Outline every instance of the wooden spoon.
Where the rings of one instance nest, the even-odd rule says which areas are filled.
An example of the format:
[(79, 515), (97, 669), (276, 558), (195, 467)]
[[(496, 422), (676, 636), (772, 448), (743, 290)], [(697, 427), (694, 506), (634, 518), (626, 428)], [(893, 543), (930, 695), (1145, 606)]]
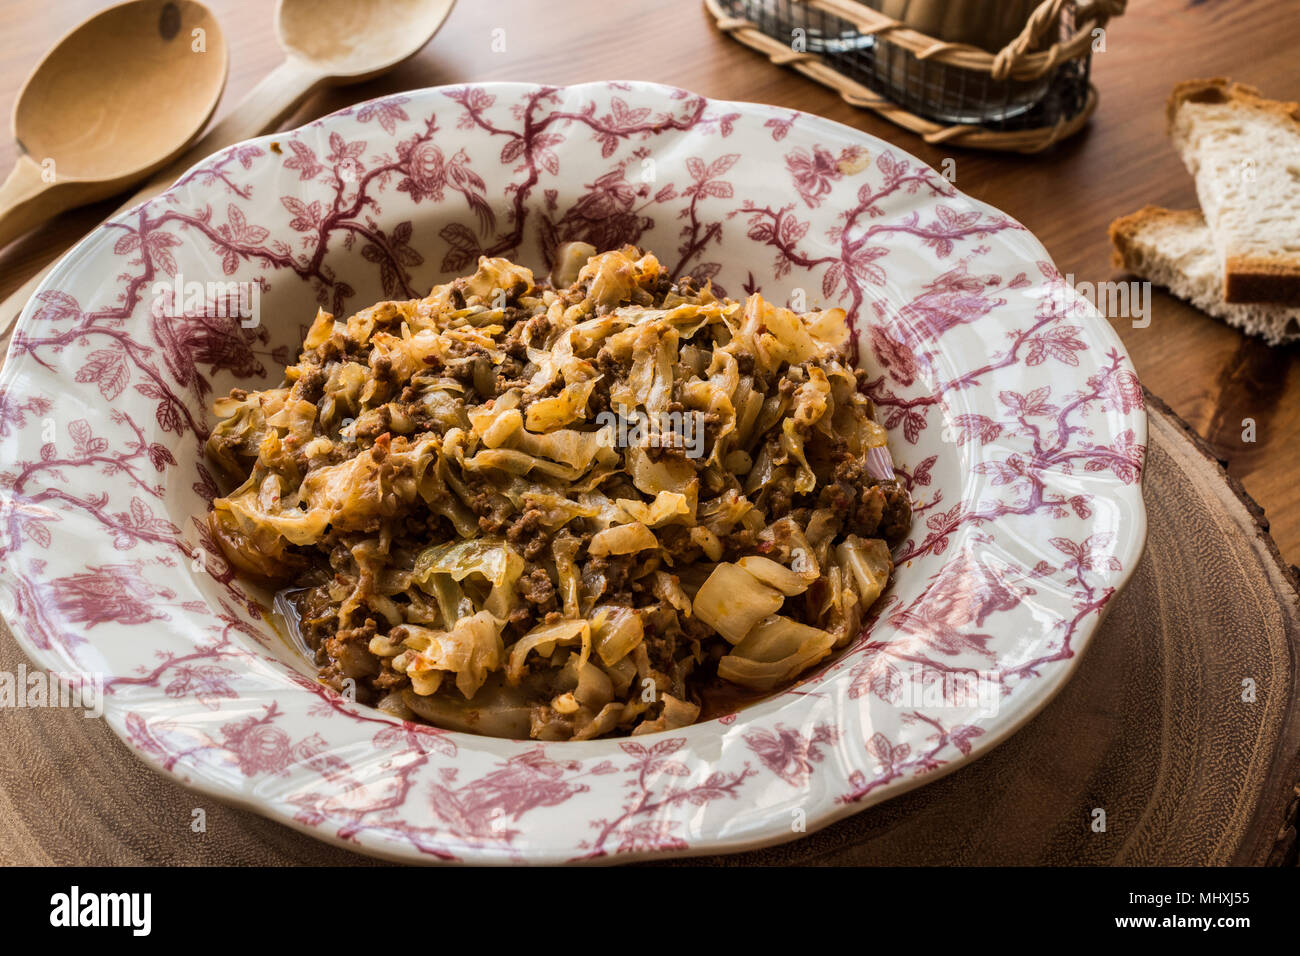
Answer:
[[(277, 40), (287, 53), (286, 60), (257, 84), (239, 104), (180, 157), (154, 176), (149, 183), (109, 216), (110, 220), (167, 188), (181, 174), (207, 156), (227, 146), (272, 131), (320, 87), (360, 82), (381, 75), (417, 53), (437, 32), (456, 0), (278, 0), (276, 11)], [(0, 336), (9, 330), (41, 283), (61, 260), (55, 259), (0, 304)]]
[(190, 166), (228, 145), (274, 130), (315, 91), (325, 86), (355, 84), (383, 74), (416, 54), (436, 34), (456, 0), (277, 0), (275, 25), (277, 40), (287, 55), (286, 60), (260, 81), (230, 113), (119, 210), (124, 211), (163, 190)]
[(0, 247), (60, 211), (107, 197), (139, 181), (171, 161), (206, 124), (221, 97), (228, 70), (227, 48), (221, 29), (208, 8), (194, 0), (131, 0), (98, 13), (67, 34), (40, 62), (19, 92), (11, 123), (22, 152), (11, 174), (0, 188)]

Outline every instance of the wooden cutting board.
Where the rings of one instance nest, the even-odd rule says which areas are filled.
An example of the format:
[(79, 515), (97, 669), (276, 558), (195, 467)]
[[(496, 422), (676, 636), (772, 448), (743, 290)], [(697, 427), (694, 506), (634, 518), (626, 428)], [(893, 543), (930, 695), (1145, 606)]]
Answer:
[[(1118, 596), (1073, 679), (1040, 716), (988, 756), (944, 778), (789, 845), (706, 861), (717, 864), (1295, 864), (1300, 775), (1300, 706), (1297, 702), (1300, 614), (1296, 569), (1284, 567), (1258, 509), (1163, 403), (1150, 398), (1150, 445), (1145, 487), (1150, 529), (1145, 555), (1130, 585)], [(0, 709), (0, 864), (359, 864), (368, 860), (194, 793), (147, 769), (100, 720), (85, 720), (78, 711)], [(15, 671), (24, 657), (6, 628), (0, 625), (0, 670)], [(206, 811), (206, 833), (191, 828), (196, 808)], [(1243, 701), (1243, 681), (1254, 681), (1254, 701)], [(1098, 809), (1105, 811), (1105, 831), (1095, 829)]]

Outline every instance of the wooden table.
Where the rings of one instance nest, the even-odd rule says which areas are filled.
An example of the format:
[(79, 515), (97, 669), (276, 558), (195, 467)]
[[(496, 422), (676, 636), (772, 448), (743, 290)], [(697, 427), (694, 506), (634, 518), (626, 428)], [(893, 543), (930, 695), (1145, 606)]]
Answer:
[[(1153, 417), (1160, 482), (1147, 481), (1148, 508), (1174, 525), (1152, 540), (1143, 570), (1108, 621), (1103, 636), (1060, 701), (995, 754), (946, 780), (798, 844), (800, 850), (754, 858), (843, 860), (850, 841), (869, 848), (855, 860), (1042, 862), (1069, 856), (1074, 801), (1093, 798), (1087, 788), (1141, 789), (1145, 754), (1134, 727), (1161, 725), (1173, 736), (1224, 717), (1194, 694), (1160, 699), (1115, 682), (1138, 671), (1177, 676), (1172, 687), (1186, 689), (1188, 677), (1235, 680), (1240, 662), (1208, 642), (1205, 657), (1177, 657), (1184, 645), (1170, 617), (1195, 614), (1229, 648), (1256, 638), (1248, 654), (1276, 672), (1274, 691), (1293, 697), (1296, 607), (1283, 564), (1300, 562), (1300, 496), (1295, 489), (1300, 433), (1300, 347), (1274, 351), (1157, 292), (1148, 329), (1113, 319), (1145, 383), (1206, 440), (1197, 450), (1168, 415)], [(377, 82), (321, 95), (288, 122), (291, 126), (360, 99), (403, 89), (472, 80), (530, 80), (561, 84), (603, 78), (666, 81), (713, 97), (752, 100), (818, 113), (895, 142), (935, 166), (955, 158), (958, 188), (1007, 211), (1037, 233), (1062, 270), (1081, 281), (1113, 278), (1105, 229), (1110, 219), (1150, 202), (1177, 208), (1196, 204), (1192, 182), (1164, 139), (1162, 106), (1173, 83), (1192, 76), (1229, 75), (1279, 97), (1300, 97), (1293, 46), (1300, 24), (1300, 5), (1290, 0), (1138, 0), (1109, 30), (1108, 49), (1093, 60), (1102, 105), (1086, 132), (1041, 157), (1022, 157), (930, 148), (914, 137), (719, 35), (698, 0), (629, 5), (605, 0), (462, 0), (434, 41), (418, 58)], [(238, 810), (220, 809), (147, 772), (97, 720), (88, 731), (65, 712), (2, 714), (13, 740), (0, 755), (0, 862), (349, 862), (356, 859)], [(1094, 841), (1085, 861), (1174, 862), (1265, 860), (1274, 835), (1257, 822), (1237, 846), (1208, 846), (1203, 835), (1223, 830), (1223, 805), (1243, 773), (1262, 775), (1268, 760), (1245, 771), (1183, 746), (1140, 800), (1139, 823), (1149, 824), (1167, 812), (1187, 818), (1155, 842), (1132, 831), (1112, 847)], [(0, 109), (10, 110), (20, 82), (45, 49), (78, 20), (105, 4), (96, 0), (23, 1), (0, 9)], [(224, 110), (280, 60), (266, 0), (206, 0), (224, 24), (233, 51)], [(1223, 532), (1239, 536), (1259, 575), (1286, 596), (1278, 616), (1276, 602), (1242, 606), (1236, 621), (1193, 572)], [(0, 295), (6, 294), (100, 221), (115, 201), (64, 215), (0, 253)], [(977, 844), (974, 831), (935, 827), (966, 791), (983, 797), (993, 785), (1007, 788), (1000, 806), (1024, 838)], [(1270, 717), (1267, 747), (1291, 782), (1269, 783), (1272, 814), (1294, 781), (1300, 730), (1292, 703), (1289, 717)], [(1213, 464), (1217, 456), (1264, 509), (1283, 559), (1281, 563)], [(190, 838), (188, 808), (203, 805), (218, 814), (222, 837)], [(1217, 482), (1221, 501), (1189, 510), (1182, 498), (1192, 477)], [(1061, 756), (1076, 727), (1079, 706), (1097, 745)], [(21, 656), (5, 633), (0, 640), (0, 668), (15, 668)], [(1175, 524), (1194, 513), (1200, 533), (1182, 535)], [(1216, 767), (1226, 787), (1196, 789)], [(1048, 786), (1058, 803), (1049, 811), (1033, 785)], [(1255, 420), (1256, 442), (1241, 441), (1246, 418)], [(0, 163), (12, 160), (15, 147), (0, 142)], [(498, 30), (504, 30), (505, 52), (493, 52)], [(1145, 635), (1144, 643), (1126, 644), (1124, 634)], [(80, 800), (101, 786), (103, 800)]]

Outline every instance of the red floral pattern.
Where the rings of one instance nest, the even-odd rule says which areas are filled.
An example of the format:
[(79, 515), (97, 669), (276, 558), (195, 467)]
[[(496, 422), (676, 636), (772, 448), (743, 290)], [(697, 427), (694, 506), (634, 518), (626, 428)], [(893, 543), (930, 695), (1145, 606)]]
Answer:
[[(1145, 423), (1140, 385), (1108, 325), (1069, 290), (1038, 244), (1010, 219), (957, 193), (939, 175), (887, 144), (804, 114), (712, 101), (678, 90), (632, 83), (556, 88), (504, 84), (435, 89), (365, 103), (289, 134), (234, 146), (198, 165), (170, 191), (108, 224), (50, 279), (20, 321), (0, 387), (0, 607), (30, 654), (46, 667), (105, 673), (109, 720), (142, 756), (198, 788), (242, 800), (328, 839), (392, 858), (482, 861), (604, 860), (741, 847), (793, 836), (792, 811), (804, 812), (810, 829), (924, 781), (931, 772), (975, 755), (1058, 687), (1140, 551)], [(864, 383), (892, 437), (897, 471), (916, 499), (915, 533), (897, 549), (898, 578), (848, 651), (795, 688), (754, 708), (669, 735), (579, 744), (494, 741), (399, 722), (321, 687), (262, 618), (265, 599), (238, 582), (200, 519), (218, 487), (201, 459), (212, 395), (277, 375), (317, 305), (341, 314), (380, 297), (413, 296), (485, 254), (545, 265), (560, 243), (576, 238), (604, 248), (635, 241), (655, 251), (674, 274), (784, 301), (845, 307), (870, 374)], [(177, 277), (256, 283), (266, 321), (252, 329), (203, 309), (172, 316), (151, 290)], [(917, 705), (902, 697), (903, 680), (921, 675), (981, 673), (1002, 695), (999, 715)]]

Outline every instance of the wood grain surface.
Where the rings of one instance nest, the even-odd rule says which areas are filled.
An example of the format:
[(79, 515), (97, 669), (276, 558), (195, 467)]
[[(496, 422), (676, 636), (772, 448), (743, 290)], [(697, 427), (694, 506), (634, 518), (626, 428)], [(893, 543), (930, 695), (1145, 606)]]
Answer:
[[(1151, 530), (1145, 556), (1062, 693), (1029, 725), (984, 758), (937, 781), (790, 844), (701, 862), (718, 865), (771, 864), (987, 865), (1004, 864), (1295, 864), (1300, 708), (1296, 701), (1295, 660), (1300, 650), (1300, 606), (1295, 577), (1282, 569), (1274, 546), (1213, 458), (1174, 417), (1153, 406), (1145, 491)], [(0, 864), (359, 864), (368, 860), (187, 790), (137, 760), (104, 723), (70, 710), (0, 710)], [(23, 657), (7, 633), (0, 642), (0, 670), (15, 671)], [(1256, 682), (1255, 702), (1241, 700), (1244, 678)], [(1104, 833), (1091, 828), (1098, 807), (1107, 813)], [(206, 831), (191, 829), (196, 808), (205, 813)], [(1221, 555), (1214, 563), (1198, 559), (1202, 552)]]
[[(1101, 862), (1162, 863), (1295, 861), (1293, 824), (1300, 736), (1296, 708), (1297, 608), (1285, 565), (1300, 561), (1300, 499), (1293, 474), (1300, 461), (1300, 348), (1272, 350), (1157, 292), (1149, 328), (1112, 318), (1145, 383), (1207, 440), (1204, 452), (1164, 413), (1154, 413), (1146, 489), (1152, 530), (1147, 555), (1067, 688), (1030, 726), (985, 759), (938, 782), (791, 845), (730, 858), (724, 862)], [(1177, 208), (1195, 205), (1192, 182), (1164, 138), (1162, 104), (1173, 83), (1192, 76), (1229, 75), (1279, 97), (1300, 98), (1294, 55), (1300, 6), (1292, 0), (1133, 0), (1093, 64), (1102, 105), (1084, 133), (1040, 157), (1021, 157), (937, 149), (719, 35), (698, 0), (633, 5), (602, 0), (461, 0), (431, 46), (380, 81), (318, 95), (287, 126), (362, 99), (404, 89), (472, 80), (523, 80), (558, 83), (621, 78), (673, 83), (713, 97), (752, 100), (819, 113), (892, 141), (934, 166), (955, 158), (958, 188), (1005, 210), (1036, 232), (1063, 271), (1087, 282), (1114, 278), (1105, 232), (1109, 220), (1149, 202)], [(358, 862), (358, 857), (185, 791), (139, 764), (103, 724), (65, 711), (0, 711), (0, 863), (193, 863)], [(9, 111), (23, 77), (58, 37), (105, 3), (94, 0), (12, 0), (0, 7), (0, 110)], [(226, 27), (232, 72), (219, 115), (280, 61), (267, 0), (206, 0)], [(0, 295), (6, 294), (95, 225), (115, 204), (109, 202), (57, 217), (0, 253)], [(1220, 473), (1216, 457), (1263, 508), (1284, 560), (1279, 561), (1254, 514)], [(0, 638), (0, 669), (14, 670), (23, 658), (6, 631)], [(1245, 676), (1260, 687), (1255, 704), (1239, 700)], [(207, 833), (191, 832), (191, 811), (207, 810)], [(14, 160), (18, 147), (0, 137), (0, 167)], [(1107, 832), (1091, 832), (1090, 813), (1107, 810)], [(1244, 419), (1254, 421), (1256, 441), (1243, 441)], [(497, 30), (504, 30), (506, 52), (492, 52)]]

